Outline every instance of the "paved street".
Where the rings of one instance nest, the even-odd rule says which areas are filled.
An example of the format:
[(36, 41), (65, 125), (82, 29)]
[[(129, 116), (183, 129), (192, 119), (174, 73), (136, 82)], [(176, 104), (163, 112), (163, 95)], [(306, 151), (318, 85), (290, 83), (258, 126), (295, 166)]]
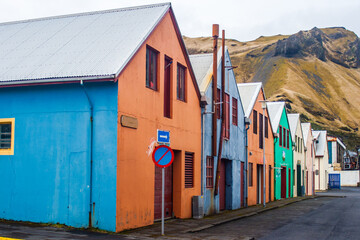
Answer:
[(146, 227), (119, 234), (111, 234), (51, 227), (16, 223), (0, 222), (0, 237), (22, 239), (127, 239), (151, 239), (155, 238), (166, 239), (220, 239), (224, 240), (233, 239), (351, 239), (360, 239), (360, 188), (344, 188), (340, 190), (334, 190), (324, 193), (318, 193), (318, 198), (302, 198), (283, 200), (268, 204), (266, 211), (260, 206), (247, 208), (240, 210), (230, 211), (200, 220), (185, 220), (175, 219), (166, 222), (165, 229), (166, 236), (162, 237), (159, 235), (160, 227), (159, 223)]

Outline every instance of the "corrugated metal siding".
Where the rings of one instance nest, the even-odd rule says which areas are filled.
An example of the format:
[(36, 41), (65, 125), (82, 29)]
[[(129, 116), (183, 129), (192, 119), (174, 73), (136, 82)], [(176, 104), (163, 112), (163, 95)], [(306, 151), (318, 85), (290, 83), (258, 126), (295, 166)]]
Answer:
[(171, 6), (167, 3), (133, 8), (122, 9), (57, 17), (9, 23), (0, 24), (0, 82), (41, 79), (114, 75), (120, 71)]

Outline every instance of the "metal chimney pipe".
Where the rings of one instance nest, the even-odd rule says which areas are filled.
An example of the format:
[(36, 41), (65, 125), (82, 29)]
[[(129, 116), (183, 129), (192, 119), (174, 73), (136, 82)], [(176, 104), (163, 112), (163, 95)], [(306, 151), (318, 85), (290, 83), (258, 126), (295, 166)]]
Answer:
[(217, 24), (213, 24), (212, 32), (213, 38), (213, 90), (213, 108), (214, 115), (213, 113), (212, 124), (212, 155), (215, 157), (217, 154), (217, 112), (216, 103), (215, 105), (217, 98), (217, 54), (218, 46), (217, 46), (219, 31), (219, 25)]

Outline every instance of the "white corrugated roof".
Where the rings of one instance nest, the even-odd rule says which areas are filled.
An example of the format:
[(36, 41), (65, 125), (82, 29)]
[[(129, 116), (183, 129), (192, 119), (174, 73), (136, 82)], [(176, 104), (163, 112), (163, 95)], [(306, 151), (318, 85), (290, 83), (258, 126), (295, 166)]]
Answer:
[(298, 122), (300, 119), (300, 114), (296, 113), (292, 113), (294, 114), (288, 114), (288, 116), (287, 114), (289, 123), (290, 130), (292, 137), (292, 139), (295, 143), (295, 134), (297, 129), (298, 123)]
[[(201, 87), (203, 82), (205, 81), (205, 77), (208, 75), (212, 75), (212, 70), (213, 54), (211, 53), (209, 54), (201, 54), (189, 55), (191, 63), (199, 88)], [(199, 90), (202, 92), (203, 94), (203, 90)]]
[(169, 2), (152, 5), (78, 14), (7, 23), (0, 24), (0, 84), (17, 83), (14, 81), (23, 81), (47, 79), (65, 79), (77, 77), (113, 77), (121, 71), (159, 22), (171, 6)]
[[(189, 55), (190, 59), (193, 70), (201, 93), (204, 94), (209, 86), (212, 79), (213, 73), (213, 55), (212, 53), (210, 54), (199, 54)], [(222, 47), (220, 47), (218, 51), (217, 60), (217, 67), (219, 67), (221, 63), (222, 55)], [(227, 47), (225, 47), (225, 51), (228, 51)], [(220, 79), (219, 77), (218, 75), (218, 79)]]
[(281, 118), (282, 113), (285, 106), (285, 102), (267, 102), (267, 108), (269, 115), (270, 120), (272, 128), (274, 135), (277, 131)]
[(302, 130), (305, 144), (307, 143), (307, 141), (310, 129), (311, 129), (311, 123), (301, 123)]
[(313, 130), (312, 133), (315, 139), (316, 139), (315, 144), (315, 154), (317, 157), (320, 156), (324, 156), (325, 152), (325, 148), (327, 147), (327, 131), (317, 131)]
[(260, 82), (256, 82), (252, 83), (238, 83), (237, 85), (240, 95), (242, 104), (245, 111), (245, 116), (248, 117), (249, 117), (251, 113), (259, 93), (262, 87), (262, 83)]

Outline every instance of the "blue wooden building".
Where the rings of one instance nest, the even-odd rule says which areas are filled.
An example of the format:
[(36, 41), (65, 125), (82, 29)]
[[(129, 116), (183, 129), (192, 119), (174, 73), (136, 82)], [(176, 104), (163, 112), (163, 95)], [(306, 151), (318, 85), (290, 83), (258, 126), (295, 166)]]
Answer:
[[(227, 209), (235, 209), (239, 208), (244, 204), (246, 196), (245, 151), (245, 134), (244, 113), (235, 77), (228, 50), (225, 47), (225, 99), (221, 99), (221, 61), (222, 63), (221, 49), (218, 51), (217, 72), (218, 79), (217, 84), (217, 99), (213, 99), (213, 54), (206, 54), (190, 55), (190, 58), (203, 100), (208, 104), (202, 108), (202, 193), (204, 200), (204, 214), (209, 215)], [(218, 163), (218, 155), (213, 156), (212, 141), (212, 122), (214, 117), (217, 118), (217, 145), (217, 153), (219, 150), (219, 143), (221, 132), (221, 114), (224, 110), (222, 106), (224, 100), (226, 104), (225, 115), (225, 141), (223, 142), (220, 169), (219, 193), (215, 195), (215, 180)], [(218, 111), (217, 116), (213, 115), (216, 107)]]

